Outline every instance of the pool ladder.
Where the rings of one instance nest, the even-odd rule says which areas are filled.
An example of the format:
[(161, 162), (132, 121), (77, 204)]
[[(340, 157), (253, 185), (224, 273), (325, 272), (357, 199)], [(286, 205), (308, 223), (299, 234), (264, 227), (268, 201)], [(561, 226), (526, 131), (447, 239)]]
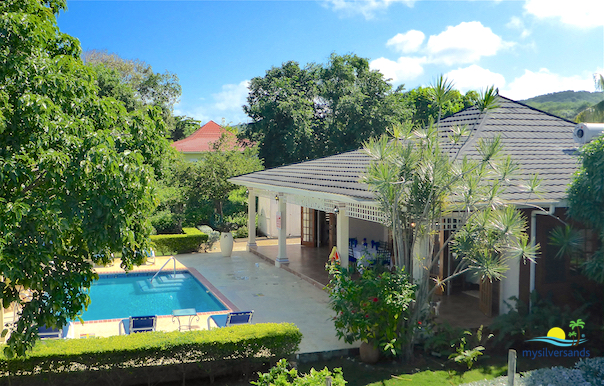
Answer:
[(154, 276), (150, 279), (150, 283), (153, 283), (153, 281), (155, 278), (170, 261), (171, 259), (173, 262), (173, 275), (175, 278), (176, 274), (176, 262), (174, 257), (171, 257), (166, 261)]

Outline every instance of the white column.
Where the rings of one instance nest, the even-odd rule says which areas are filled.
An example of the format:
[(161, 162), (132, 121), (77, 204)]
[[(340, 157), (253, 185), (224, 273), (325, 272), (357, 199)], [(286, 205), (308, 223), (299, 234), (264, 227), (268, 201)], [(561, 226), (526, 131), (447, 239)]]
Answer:
[(348, 257), (349, 235), (349, 218), (346, 212), (346, 208), (344, 204), (338, 204), (337, 208), (338, 208), (336, 228), (336, 244), (338, 251), (340, 255), (340, 259), (342, 267), (348, 267), (349, 260)]
[[(286, 241), (287, 233), (286, 228), (287, 208), (285, 196), (281, 195), (278, 195), (279, 200), (278, 205), (278, 210), (280, 213), (280, 229), (277, 229), (278, 233), (278, 254), (275, 263), (276, 266), (280, 266), (282, 264), (288, 264), (289, 262), (286, 251)], [(277, 217), (276, 221), (279, 221)]]
[(246, 246), (246, 250), (249, 251), (257, 246), (255, 239), (256, 237), (256, 227), (255, 223), (256, 215), (256, 196), (254, 193), (252, 188), (249, 188), (248, 193), (248, 241)]

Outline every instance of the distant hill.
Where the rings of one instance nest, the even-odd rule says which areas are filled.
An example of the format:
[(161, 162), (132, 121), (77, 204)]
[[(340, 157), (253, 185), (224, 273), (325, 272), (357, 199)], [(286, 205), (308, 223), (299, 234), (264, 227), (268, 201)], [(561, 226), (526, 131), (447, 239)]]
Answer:
[(575, 91), (562, 91), (538, 96), (524, 100), (518, 101), (530, 106), (560, 117), (572, 120), (582, 111), (588, 107), (592, 106), (604, 100), (604, 92)]

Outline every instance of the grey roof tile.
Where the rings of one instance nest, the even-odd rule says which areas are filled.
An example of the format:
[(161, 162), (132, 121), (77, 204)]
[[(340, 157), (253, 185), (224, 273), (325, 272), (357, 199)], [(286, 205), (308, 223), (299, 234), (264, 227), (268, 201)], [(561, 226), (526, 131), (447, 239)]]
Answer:
[[(479, 138), (491, 138), (500, 133), (505, 153), (510, 155), (519, 164), (522, 171), (518, 178), (517, 184), (537, 173), (542, 180), (542, 200), (558, 201), (563, 199), (572, 175), (579, 165), (576, 153), (577, 146), (571, 137), (575, 123), (546, 113), (500, 96), (499, 107), (481, 116), (477, 108), (470, 108), (457, 113), (441, 121), (443, 144), (443, 150), (453, 154), (457, 152), (460, 146), (446, 143), (447, 132), (454, 126), (466, 125), (471, 131), (471, 137), (461, 150), (461, 155), (478, 156), (475, 146)], [(290, 165), (232, 178), (233, 182), (245, 185), (250, 183), (265, 184), (275, 187), (300, 189), (304, 190), (350, 196), (359, 199), (373, 199), (373, 194), (359, 180), (371, 160), (361, 149), (324, 158)], [(502, 198), (515, 201), (534, 200), (535, 196), (511, 187)]]

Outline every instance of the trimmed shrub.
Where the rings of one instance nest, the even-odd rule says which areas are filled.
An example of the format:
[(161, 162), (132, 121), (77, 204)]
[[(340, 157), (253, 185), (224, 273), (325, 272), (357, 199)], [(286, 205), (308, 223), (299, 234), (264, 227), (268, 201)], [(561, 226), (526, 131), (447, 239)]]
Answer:
[(191, 364), (197, 374), (201, 373), (213, 380), (214, 376), (237, 372), (249, 374), (251, 369), (258, 368), (264, 363), (275, 363), (278, 359), (291, 356), (297, 351), (302, 335), (295, 325), (288, 323), (268, 323), (264, 324), (243, 325), (217, 329), (180, 332), (153, 332), (103, 338), (52, 340), (39, 342), (25, 358), (7, 358), (0, 354), (0, 376), (9, 377), (12, 384), (40, 384), (51, 378), (65, 380), (72, 378), (80, 384), (100, 384), (116, 382), (116, 376), (121, 384), (141, 383), (141, 377), (149, 374), (154, 370), (158, 374), (176, 370), (183, 379), (187, 375), (185, 365)]
[(206, 242), (208, 240), (208, 236), (195, 228), (183, 228), (184, 234), (180, 234), (172, 235), (174, 234), (162, 235), (152, 235), (151, 239), (154, 244), (154, 248), (156, 252), (156, 255), (170, 255), (182, 253), (196, 252), (199, 251), (201, 244)]

